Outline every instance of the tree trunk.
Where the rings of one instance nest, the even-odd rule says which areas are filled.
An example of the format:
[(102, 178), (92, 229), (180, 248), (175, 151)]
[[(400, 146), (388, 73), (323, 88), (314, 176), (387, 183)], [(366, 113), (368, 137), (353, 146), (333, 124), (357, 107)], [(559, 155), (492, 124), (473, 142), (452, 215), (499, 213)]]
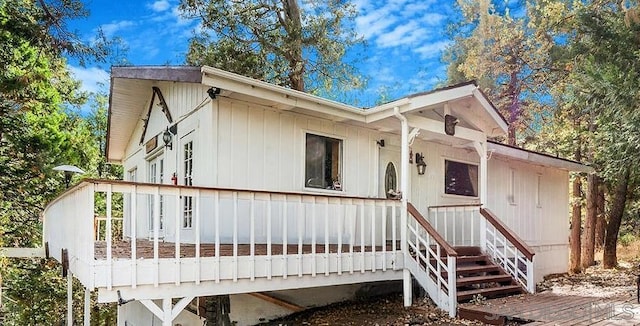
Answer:
[(618, 234), (625, 208), (629, 181), (630, 169), (627, 167), (615, 184), (611, 207), (608, 225), (607, 225), (604, 245), (603, 262), (604, 268), (613, 268), (617, 266), (617, 256), (616, 249), (618, 237)]
[(597, 201), (597, 215), (595, 233), (595, 250), (601, 250), (603, 246), (604, 242), (606, 226), (605, 205), (605, 193), (606, 189), (603, 182), (599, 182)]
[(586, 211), (585, 225), (582, 242), (582, 247), (581, 258), (582, 268), (585, 269), (594, 265), (595, 261), (594, 257), (595, 251), (595, 235), (597, 212), (598, 184), (598, 177), (594, 174), (589, 174), (587, 177)]
[(285, 56), (289, 62), (289, 77), (292, 90), (305, 91), (304, 77), (305, 71), (305, 64), (302, 55), (302, 41), (303, 37), (302, 32), (301, 14), (298, 2), (298, 0), (286, 0), (285, 5), (286, 23), (285, 27), (287, 31), (289, 40)]
[(580, 240), (581, 232), (581, 184), (580, 175), (575, 175), (573, 183), (573, 196), (572, 213), (570, 231), (570, 247), (571, 251), (570, 266), (570, 273), (581, 273), (581, 238)]

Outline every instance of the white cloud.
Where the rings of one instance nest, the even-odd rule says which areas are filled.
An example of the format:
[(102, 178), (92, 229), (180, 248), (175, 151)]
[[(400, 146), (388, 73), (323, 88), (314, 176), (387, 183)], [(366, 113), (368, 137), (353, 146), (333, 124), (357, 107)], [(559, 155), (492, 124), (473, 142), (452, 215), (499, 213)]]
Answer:
[(99, 91), (105, 91), (101, 88), (105, 85), (108, 85), (109, 81), (109, 73), (106, 71), (96, 67), (90, 67), (86, 68), (73, 66), (69, 66), (69, 69), (72, 74), (77, 80), (81, 81), (81, 90), (95, 93)]
[(409, 44), (414, 44), (425, 38), (428, 34), (426, 29), (419, 27), (418, 23), (412, 21), (404, 25), (397, 26), (391, 31), (381, 35), (377, 38), (376, 42), (379, 46), (384, 48), (388, 47), (392, 47)]
[(132, 27), (136, 25), (136, 23), (132, 21), (126, 20), (122, 20), (124, 21), (114, 21), (110, 23), (101, 25), (100, 27), (104, 33), (106, 37), (111, 37), (115, 35), (118, 31)]
[(423, 59), (432, 58), (436, 57), (441, 55), (442, 51), (452, 42), (448, 40), (437, 41), (432, 43), (426, 44), (414, 50), (421, 55)]
[(171, 5), (170, 4), (167, 0), (158, 0), (154, 2), (147, 6), (155, 12), (161, 12), (165, 11), (170, 8)]

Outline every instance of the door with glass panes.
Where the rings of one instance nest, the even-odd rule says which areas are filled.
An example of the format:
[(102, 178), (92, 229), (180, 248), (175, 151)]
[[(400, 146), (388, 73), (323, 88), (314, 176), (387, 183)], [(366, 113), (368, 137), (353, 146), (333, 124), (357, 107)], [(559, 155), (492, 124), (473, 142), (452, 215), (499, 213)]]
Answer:
[[(155, 199), (155, 195), (148, 195), (148, 208), (149, 216), (148, 214), (149, 237), (154, 238), (155, 214), (156, 207), (159, 207), (159, 237), (163, 237), (165, 226), (164, 227), (165, 203), (164, 196), (159, 196), (159, 205), (156, 205)], [(148, 182), (151, 183), (162, 184), (164, 179), (165, 169), (165, 164), (164, 157), (162, 154), (155, 157), (148, 162)]]
[[(187, 186), (193, 186), (194, 156), (194, 148), (193, 133), (190, 133), (180, 139), (180, 161), (179, 176), (178, 180), (179, 184)], [(195, 217), (194, 213), (195, 199), (193, 196), (182, 196), (181, 200), (182, 208), (182, 218), (180, 227), (182, 228), (185, 241), (193, 241), (195, 235), (194, 230), (195, 226)]]

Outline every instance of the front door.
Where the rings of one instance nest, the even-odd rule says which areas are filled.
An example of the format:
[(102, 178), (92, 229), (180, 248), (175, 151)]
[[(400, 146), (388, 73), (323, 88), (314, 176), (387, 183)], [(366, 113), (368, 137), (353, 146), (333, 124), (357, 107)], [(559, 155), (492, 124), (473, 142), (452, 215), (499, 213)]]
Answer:
[[(165, 167), (164, 156), (161, 154), (148, 162), (148, 182), (151, 183), (162, 184), (164, 177), (164, 171)], [(149, 233), (150, 237), (153, 237), (154, 225), (155, 201), (155, 195), (149, 195), (148, 202), (149, 206), (148, 208), (149, 216), (148, 223), (149, 229)], [(164, 219), (165, 205), (163, 196), (159, 196), (160, 217), (159, 221), (160, 237), (164, 236)]]
[(401, 152), (400, 147), (388, 145), (380, 148), (379, 155), (379, 196), (382, 198), (397, 198), (400, 192), (400, 158)]

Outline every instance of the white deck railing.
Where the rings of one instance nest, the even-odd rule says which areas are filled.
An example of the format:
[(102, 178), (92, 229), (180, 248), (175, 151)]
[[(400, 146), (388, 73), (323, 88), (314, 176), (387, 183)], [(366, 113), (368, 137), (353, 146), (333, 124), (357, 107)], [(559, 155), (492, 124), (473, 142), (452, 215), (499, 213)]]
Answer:
[(508, 273), (522, 285), (529, 293), (535, 293), (534, 262), (534, 251), (521, 239), (497, 218), (492, 212), (485, 208), (481, 208), (480, 212), (486, 224), (484, 239), (485, 239), (484, 248), (487, 254)]
[(428, 221), (445, 240), (452, 246), (481, 246), (481, 218), (479, 211), (481, 205), (477, 204), (461, 204), (459, 205), (453, 205), (431, 206), (428, 209)]
[(453, 205), (433, 206), (429, 207), (429, 222), (446, 241), (453, 246), (480, 246), (486, 254), (531, 293), (535, 293), (534, 270), (533, 260), (535, 253), (530, 247), (492, 213), (478, 204), (464, 204), (460, 205)]
[[(44, 212), (45, 238), (53, 252), (53, 257), (61, 261), (60, 249), (67, 248), (73, 266), (83, 266), (80, 270), (70, 269), (88, 288), (103, 287), (110, 290), (114, 287), (148, 285), (157, 285), (166, 283), (199, 282), (281, 277), (324, 274), (360, 273), (402, 269), (400, 245), (400, 202), (396, 200), (310, 194), (163, 185), (101, 180), (86, 180), (68, 191), (48, 205)], [(94, 215), (104, 215), (104, 255), (95, 256)], [(124, 216), (125, 242), (114, 236), (115, 216)], [(192, 218), (189, 226), (185, 227), (185, 197), (193, 197)], [(153, 252), (146, 257), (139, 257), (139, 243), (148, 241), (152, 243), (146, 249)]]
[(439, 308), (449, 312), (450, 317), (455, 317), (457, 312), (456, 278), (456, 261), (457, 253), (441, 236), (419, 212), (410, 202), (408, 205), (408, 213), (412, 218), (408, 218), (408, 232), (407, 239), (409, 254), (412, 258), (407, 265), (416, 279), (428, 293), (431, 298)]

